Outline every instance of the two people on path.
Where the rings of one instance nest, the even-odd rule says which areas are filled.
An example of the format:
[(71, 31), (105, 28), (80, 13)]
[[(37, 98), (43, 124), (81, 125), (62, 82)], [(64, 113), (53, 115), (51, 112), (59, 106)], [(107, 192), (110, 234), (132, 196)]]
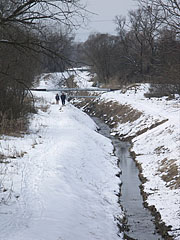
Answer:
[[(65, 105), (66, 96), (63, 92), (61, 95), (61, 99), (62, 105)], [(59, 104), (59, 100), (60, 100), (59, 94), (56, 94), (55, 98), (56, 100), (56, 104)]]

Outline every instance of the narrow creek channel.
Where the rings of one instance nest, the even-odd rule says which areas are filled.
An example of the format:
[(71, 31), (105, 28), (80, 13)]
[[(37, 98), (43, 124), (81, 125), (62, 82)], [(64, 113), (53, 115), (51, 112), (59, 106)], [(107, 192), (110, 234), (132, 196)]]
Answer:
[(124, 212), (126, 217), (126, 221), (124, 229), (124, 232), (127, 237), (124, 239), (145, 240), (160, 240), (164, 239), (157, 233), (154, 222), (154, 218), (151, 213), (148, 209), (144, 207), (143, 203), (143, 199), (139, 187), (141, 183), (138, 176), (139, 171), (134, 161), (131, 157), (129, 151), (130, 144), (128, 142), (124, 142), (120, 141), (117, 137), (110, 136), (110, 129), (108, 125), (104, 123), (101, 119), (94, 117), (93, 118), (99, 128), (99, 133), (111, 139), (115, 149), (115, 154), (119, 160), (119, 167), (122, 172), (120, 176), (122, 183), (120, 191), (121, 194), (120, 199), (120, 204)]

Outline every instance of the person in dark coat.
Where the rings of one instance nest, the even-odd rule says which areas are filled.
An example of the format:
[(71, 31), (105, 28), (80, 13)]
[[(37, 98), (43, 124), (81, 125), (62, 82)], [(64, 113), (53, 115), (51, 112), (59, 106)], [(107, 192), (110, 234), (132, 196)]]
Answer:
[(62, 105), (66, 105), (65, 104), (66, 95), (63, 93), (62, 92), (61, 97)]
[(56, 101), (56, 104), (60, 104), (59, 103), (60, 98), (58, 94), (57, 93), (55, 97)]

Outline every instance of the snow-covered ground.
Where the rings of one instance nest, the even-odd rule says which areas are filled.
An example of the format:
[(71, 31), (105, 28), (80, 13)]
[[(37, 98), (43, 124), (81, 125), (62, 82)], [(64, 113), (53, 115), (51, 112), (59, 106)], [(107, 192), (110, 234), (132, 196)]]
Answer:
[[(134, 121), (130, 119), (123, 123), (119, 123), (116, 127), (112, 129), (112, 134), (116, 134), (123, 135), (125, 137), (133, 137), (132, 142), (133, 146), (131, 150), (135, 152), (137, 161), (142, 165), (142, 174), (147, 180), (143, 185), (148, 197), (147, 202), (149, 206), (154, 205), (161, 215), (162, 221), (164, 221), (167, 226), (173, 226), (169, 234), (174, 236), (174, 239), (179, 240), (180, 238), (180, 98), (178, 95), (176, 99), (169, 100), (165, 97), (159, 99), (155, 98), (148, 99), (144, 97), (144, 93), (147, 93), (149, 89), (149, 84), (143, 84), (138, 86), (135, 86), (128, 90), (110, 92), (102, 94), (98, 100), (98, 103), (104, 102), (106, 103), (113, 102), (129, 106), (132, 108), (141, 112), (141, 116)], [(79, 86), (83, 87), (81, 80)], [(142, 134), (136, 136), (141, 130)], [(88, 75), (84, 78), (88, 81)], [(78, 76), (76, 81), (78, 82)]]
[[(121, 217), (122, 212), (119, 207), (117, 194), (119, 191), (120, 178), (115, 177), (119, 170), (117, 167), (117, 160), (113, 153), (113, 147), (110, 140), (97, 133), (95, 123), (84, 113), (68, 103), (63, 108), (55, 104), (55, 93), (47, 92), (37, 92), (36, 94), (39, 99), (38, 104), (40, 108), (38, 113), (32, 117), (30, 128), (30, 133), (20, 138), (6, 136), (2, 136), (0, 140), (0, 154), (7, 157), (1, 160), (0, 171), (0, 240), (92, 240), (96, 239), (109, 240), (122, 239), (122, 236), (118, 236), (117, 217)], [(61, 74), (53, 74), (54, 82), (49, 82), (50, 76), (43, 77), (39, 87), (52, 88), (57, 80), (61, 78)]]
[[(96, 132), (96, 125), (89, 117), (69, 103), (59, 111), (59, 106), (55, 104), (55, 92), (35, 93), (39, 99), (38, 105), (42, 106), (37, 115), (33, 116), (30, 127), (30, 134), (26, 135), (21, 138), (2, 136), (0, 140), (0, 155), (8, 157), (1, 160), (0, 169), (0, 215), (0, 240), (90, 240), (99, 239), (104, 240), (123, 239), (117, 235), (118, 230), (115, 218), (123, 214), (118, 206), (116, 194), (119, 190), (119, 179), (115, 176), (118, 172), (116, 164), (117, 159), (113, 155), (113, 147), (110, 141)], [(121, 104), (130, 106), (142, 113), (140, 117), (134, 121), (127, 121), (123, 124), (119, 124), (112, 130), (112, 134), (118, 133), (127, 137), (133, 136), (132, 142), (134, 147), (130, 150), (136, 152), (136, 160), (142, 165), (142, 174), (147, 180), (143, 185), (148, 197), (147, 204), (155, 206), (160, 213), (163, 221), (168, 225), (172, 226), (172, 231), (168, 232), (177, 240), (180, 240), (180, 188), (178, 183), (180, 176), (180, 105), (179, 98), (173, 100), (148, 98), (143, 97), (149, 86), (145, 84), (125, 92), (117, 91), (102, 94), (98, 101), (107, 103), (111, 101)], [(52, 88), (57, 87), (57, 80), (61, 79), (62, 75), (58, 73), (44, 75), (40, 84), (40, 88)], [(90, 77), (88, 72), (77, 71), (78, 77), (74, 80), (82, 87), (90, 87), (92, 83), (87, 82)], [(148, 131), (134, 137), (138, 133), (144, 129)]]
[(180, 104), (179, 99), (175, 100), (167, 100), (166, 98), (156, 99), (148, 99), (143, 96), (145, 92), (141, 86), (137, 92), (131, 90), (123, 94), (119, 92), (103, 94), (102, 98), (106, 101), (113, 100), (121, 104), (126, 104), (143, 113), (140, 118), (133, 122), (130, 121), (123, 124), (119, 124), (117, 128), (113, 130), (121, 134), (126, 132), (126, 136), (134, 136), (137, 131), (148, 128), (155, 123), (161, 122), (163, 123), (132, 139), (133, 147), (131, 150), (135, 152), (137, 161), (141, 164), (143, 176), (148, 180), (144, 184), (144, 189), (148, 196), (147, 201), (150, 206), (154, 205), (161, 215), (162, 220), (166, 223), (167, 226), (172, 226), (172, 231), (168, 232), (176, 237), (174, 239), (180, 239), (180, 183), (179, 185), (180, 177)]

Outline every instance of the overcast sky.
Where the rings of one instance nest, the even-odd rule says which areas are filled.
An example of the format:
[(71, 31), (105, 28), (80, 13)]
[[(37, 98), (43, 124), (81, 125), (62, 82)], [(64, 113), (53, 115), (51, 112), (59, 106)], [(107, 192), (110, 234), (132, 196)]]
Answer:
[(88, 25), (85, 27), (78, 30), (76, 34), (76, 40), (79, 41), (85, 41), (91, 33), (98, 32), (104, 33), (115, 34), (115, 29), (116, 27), (114, 22), (113, 21), (115, 17), (115, 16), (120, 15), (126, 16), (129, 10), (136, 9), (137, 7), (137, 1), (135, 0), (83, 0), (81, 1), (87, 4), (87, 10), (88, 10), (94, 13), (95, 14), (89, 14), (89, 18)]

